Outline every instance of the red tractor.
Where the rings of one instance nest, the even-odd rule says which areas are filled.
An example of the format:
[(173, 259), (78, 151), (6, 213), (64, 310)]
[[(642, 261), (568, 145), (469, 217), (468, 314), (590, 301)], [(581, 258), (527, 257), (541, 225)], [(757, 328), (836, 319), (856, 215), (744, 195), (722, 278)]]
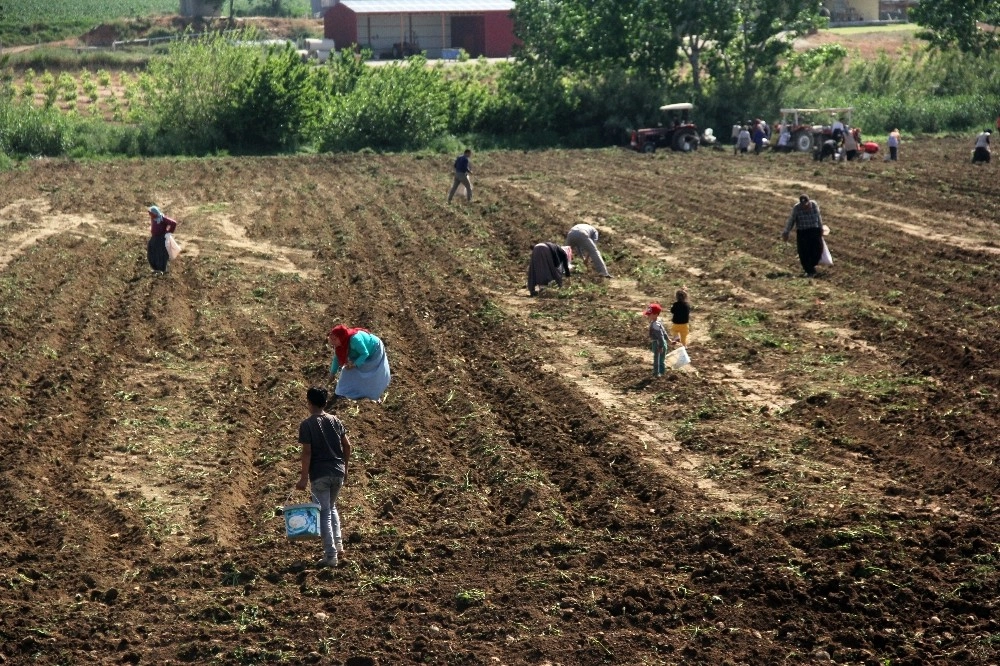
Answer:
[(781, 125), (787, 128), (791, 137), (789, 143), (791, 149), (801, 152), (809, 152), (833, 136), (833, 123), (838, 120), (844, 125), (849, 126), (851, 121), (852, 107), (842, 108), (785, 108), (781, 109), (782, 116)]
[(688, 118), (688, 113), (694, 106), (690, 103), (678, 103), (661, 106), (659, 111), (666, 112), (673, 116), (666, 125), (660, 125), (654, 128), (637, 129), (632, 132), (630, 145), (633, 150), (645, 153), (653, 153), (659, 148), (669, 148), (676, 151), (689, 152), (697, 149), (700, 143), (698, 128)]

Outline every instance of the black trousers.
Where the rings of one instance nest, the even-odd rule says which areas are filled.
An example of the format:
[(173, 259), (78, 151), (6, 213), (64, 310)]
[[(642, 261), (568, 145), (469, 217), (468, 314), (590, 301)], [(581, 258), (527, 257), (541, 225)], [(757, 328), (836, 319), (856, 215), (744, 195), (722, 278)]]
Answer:
[(796, 235), (797, 252), (803, 269), (806, 273), (810, 274), (815, 273), (816, 267), (822, 255), (823, 241), (822, 228), (797, 230)]

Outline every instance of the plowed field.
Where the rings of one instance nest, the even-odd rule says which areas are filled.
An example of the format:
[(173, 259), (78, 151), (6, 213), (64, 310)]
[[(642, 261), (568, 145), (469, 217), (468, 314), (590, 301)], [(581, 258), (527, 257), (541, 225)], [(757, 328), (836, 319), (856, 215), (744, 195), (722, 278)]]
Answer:
[[(995, 165), (971, 166), (968, 140), (904, 143), (899, 163), (818, 164), (802, 154), (735, 157), (728, 151), (639, 155), (623, 150), (475, 154), (475, 202), (446, 204), (452, 156), (374, 155), (102, 162), (34, 161), (0, 180), (0, 664), (428, 664), (568, 666), (606, 664), (997, 664), (1000, 467), (1000, 186)], [(287, 541), (279, 512), (298, 476), (297, 424), (305, 415), (305, 387), (326, 380), (325, 332), (335, 323), (367, 327), (385, 340), (394, 376), (385, 401), (337, 405), (355, 446), (351, 475), (341, 497), (348, 561), (336, 569), (318, 569), (319, 543)], [(584, 221), (597, 225), (612, 281), (582, 271), (532, 300), (524, 285), (530, 248)], [(668, 307), (682, 284), (692, 301), (691, 366), (654, 379), (641, 310), (654, 299)], [(803, 190), (822, 207), (835, 264), (814, 281), (801, 278), (793, 246), (778, 239), (791, 205)], [(183, 253), (165, 277), (153, 277), (144, 256), (151, 202), (178, 220)]]

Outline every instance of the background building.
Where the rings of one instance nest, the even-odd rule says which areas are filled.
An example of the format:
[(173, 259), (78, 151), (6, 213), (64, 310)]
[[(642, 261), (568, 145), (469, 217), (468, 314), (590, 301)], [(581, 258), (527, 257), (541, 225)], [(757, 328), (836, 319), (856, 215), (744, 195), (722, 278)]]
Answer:
[(378, 58), (397, 58), (423, 52), (430, 58), (453, 57), (456, 49), (464, 49), (470, 56), (509, 57), (515, 43), (512, 14), (514, 0), (341, 0), (324, 12), (324, 37), (334, 40), (339, 50), (353, 44), (370, 48)]

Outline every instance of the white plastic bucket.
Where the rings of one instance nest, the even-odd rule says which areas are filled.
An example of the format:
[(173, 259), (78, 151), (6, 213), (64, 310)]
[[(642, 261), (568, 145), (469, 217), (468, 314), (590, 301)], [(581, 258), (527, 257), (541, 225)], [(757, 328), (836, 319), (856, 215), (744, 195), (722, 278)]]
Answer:
[(284, 506), (282, 510), (285, 520), (286, 534), (289, 540), (312, 539), (321, 539), (320, 524), (320, 505), (316, 503), (305, 503)]
[(681, 346), (668, 353), (664, 358), (665, 366), (675, 370), (682, 368), (690, 363), (690, 358), (685, 347)]

